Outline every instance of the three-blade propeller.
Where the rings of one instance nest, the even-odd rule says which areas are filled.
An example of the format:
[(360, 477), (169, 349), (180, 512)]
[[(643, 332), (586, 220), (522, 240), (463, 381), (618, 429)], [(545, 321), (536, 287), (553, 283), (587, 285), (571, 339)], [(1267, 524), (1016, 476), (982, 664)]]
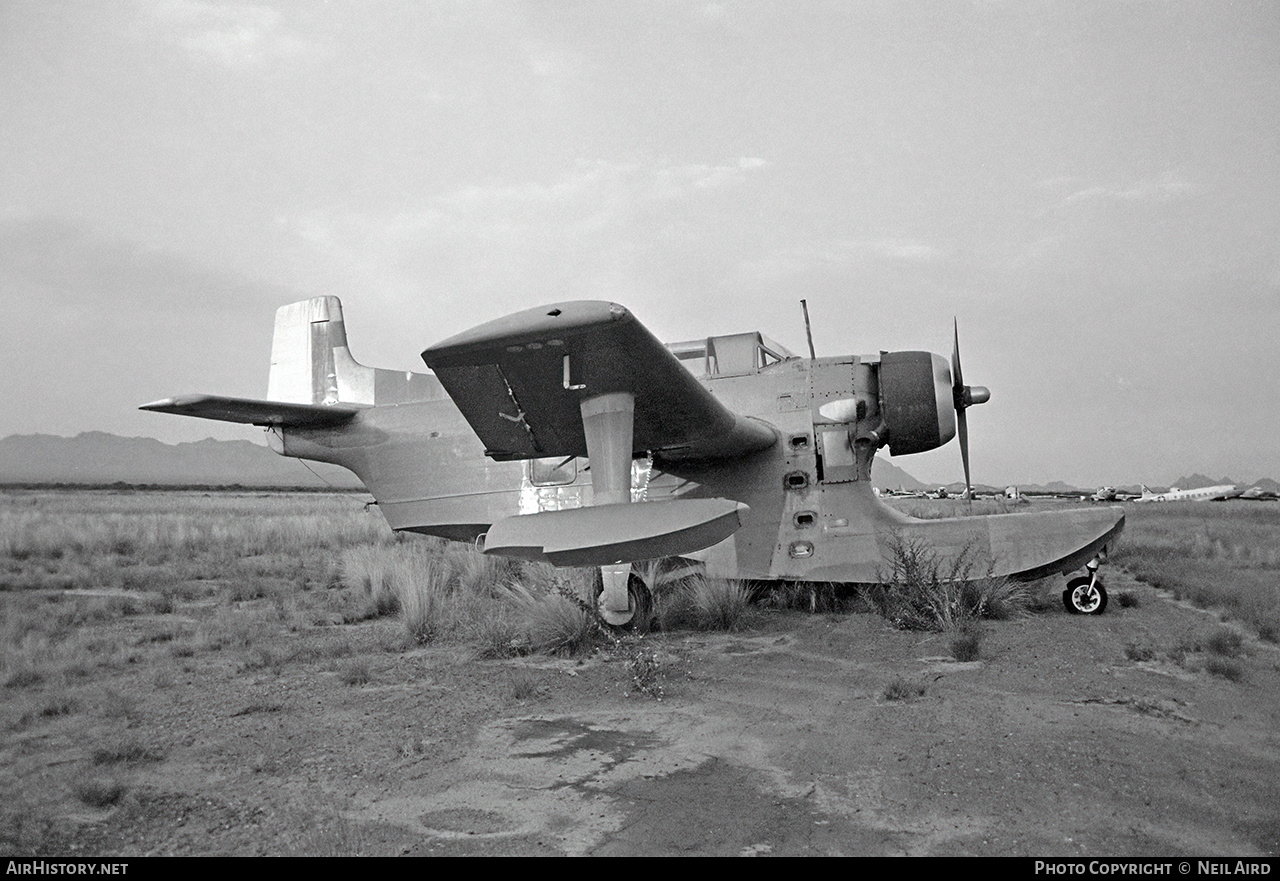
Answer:
[(953, 397), (957, 418), (957, 430), (964, 469), (966, 489), (966, 498), (972, 498), (968, 444), (968, 436), (966, 411), (968, 407), (987, 402), (990, 398), (990, 390), (982, 386), (968, 386), (964, 385), (962, 376), (958, 336), (958, 320), (953, 319), (954, 341), (951, 364), (953, 381)]

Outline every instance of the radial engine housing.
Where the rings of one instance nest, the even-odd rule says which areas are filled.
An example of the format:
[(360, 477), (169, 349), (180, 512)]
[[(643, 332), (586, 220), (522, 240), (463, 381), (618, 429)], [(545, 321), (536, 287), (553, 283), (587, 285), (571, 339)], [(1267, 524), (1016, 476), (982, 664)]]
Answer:
[(945, 444), (956, 435), (956, 417), (951, 369), (947, 360), (940, 355), (921, 351), (885, 352), (880, 358), (879, 391), (881, 411), (887, 428), (887, 442), (892, 456), (929, 451)]

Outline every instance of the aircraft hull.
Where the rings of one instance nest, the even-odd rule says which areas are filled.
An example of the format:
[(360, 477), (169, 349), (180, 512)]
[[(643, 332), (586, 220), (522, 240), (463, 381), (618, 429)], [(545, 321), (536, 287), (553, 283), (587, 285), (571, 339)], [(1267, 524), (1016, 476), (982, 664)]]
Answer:
[[(975, 578), (989, 574), (1029, 579), (1074, 570), (1118, 537), (1124, 526), (1124, 509), (1113, 507), (930, 520), (911, 519), (881, 503), (866, 480), (788, 485), (787, 476), (809, 473), (815, 466), (814, 451), (782, 445), (731, 465), (681, 466), (678, 473), (650, 475), (643, 492), (633, 490), (638, 507), (658, 502), (657, 509), (678, 500), (733, 499), (749, 509), (710, 528), (694, 529), (695, 524), (672, 523), (670, 533), (685, 531), (685, 538), (663, 546), (660, 527), (651, 525), (637, 531), (626, 555), (633, 557), (686, 555), (705, 560), (710, 574), (746, 579), (868, 583), (878, 581), (892, 560), (895, 544), (928, 546), (945, 571), (957, 563)], [(617, 562), (618, 547), (627, 544), (617, 529), (592, 527), (590, 476), (583, 468), (564, 486), (534, 487), (528, 463), (490, 460), (457, 409), (447, 399), (367, 409), (342, 430), (287, 430), (278, 446), (283, 454), (342, 465), (354, 471), (369, 488), (391, 528), (475, 543), (496, 524), (534, 512), (585, 509), (559, 532), (577, 532), (578, 540), (552, 539), (553, 553), (521, 551), (512, 555), (547, 559), (559, 565), (598, 565)], [(728, 524), (737, 526), (729, 536), (716, 533)], [(500, 538), (522, 548), (525, 538)], [(662, 520), (655, 509), (651, 524)]]

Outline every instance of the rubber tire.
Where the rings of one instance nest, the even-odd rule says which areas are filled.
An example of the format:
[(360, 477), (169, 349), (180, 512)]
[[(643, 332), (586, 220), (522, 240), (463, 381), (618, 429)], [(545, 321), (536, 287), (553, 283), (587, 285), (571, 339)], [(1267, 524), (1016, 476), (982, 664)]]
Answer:
[(1064, 606), (1069, 613), (1078, 614), (1100, 615), (1105, 611), (1107, 604), (1107, 593), (1101, 581), (1095, 582), (1095, 589), (1099, 596), (1096, 606), (1092, 607), (1084, 607), (1077, 605), (1075, 598), (1076, 593), (1088, 587), (1091, 580), (1089, 576), (1080, 576), (1069, 580), (1063, 594), (1063, 600)]
[[(609, 624), (602, 619), (602, 623), (617, 630), (629, 630), (646, 634), (652, 628), (653, 614), (652, 595), (644, 581), (634, 570), (629, 575), (627, 584), (629, 608), (634, 611), (629, 621), (620, 625)], [(597, 604), (603, 591), (603, 584), (599, 569), (596, 568), (594, 598)]]
[(653, 604), (651, 592), (641, 577), (633, 571), (628, 578), (628, 594), (629, 606), (635, 610), (630, 622), (626, 626), (633, 631), (641, 633), (647, 633), (651, 630), (653, 623)]

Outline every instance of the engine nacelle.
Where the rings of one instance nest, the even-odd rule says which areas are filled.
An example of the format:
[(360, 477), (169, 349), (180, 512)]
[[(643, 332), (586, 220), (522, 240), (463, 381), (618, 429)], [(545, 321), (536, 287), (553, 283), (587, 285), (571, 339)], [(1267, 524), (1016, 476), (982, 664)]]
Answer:
[(887, 429), (887, 442), (892, 456), (928, 451), (945, 444), (956, 435), (956, 413), (951, 370), (948, 361), (940, 355), (922, 351), (885, 352), (880, 357), (879, 378), (879, 392), (881, 413)]

